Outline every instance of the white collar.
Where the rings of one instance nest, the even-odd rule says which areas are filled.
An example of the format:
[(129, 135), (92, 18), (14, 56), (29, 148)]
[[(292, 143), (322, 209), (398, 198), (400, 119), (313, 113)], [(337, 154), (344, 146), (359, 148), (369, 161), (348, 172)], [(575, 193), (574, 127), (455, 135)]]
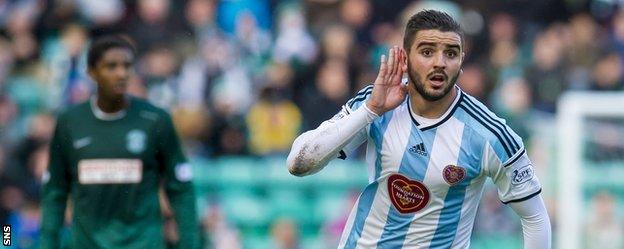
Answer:
[(95, 117), (101, 120), (105, 121), (109, 121), (118, 120), (124, 117), (126, 117), (125, 116), (127, 112), (127, 108), (121, 110), (113, 113), (108, 113), (101, 110), (97, 105), (97, 97), (98, 96), (94, 95), (90, 98), (90, 103), (91, 109)]
[(424, 130), (430, 129), (438, 126), (443, 123), (451, 117), (458, 105), (458, 104), (463, 94), (460, 88), (455, 84), (456, 91), (457, 89), (457, 94), (455, 98), (452, 103), (443, 115), (437, 118), (433, 119), (423, 117), (419, 115), (415, 114), (411, 108), (410, 100), (409, 96), (407, 103), (409, 112), (413, 122), (419, 129)]

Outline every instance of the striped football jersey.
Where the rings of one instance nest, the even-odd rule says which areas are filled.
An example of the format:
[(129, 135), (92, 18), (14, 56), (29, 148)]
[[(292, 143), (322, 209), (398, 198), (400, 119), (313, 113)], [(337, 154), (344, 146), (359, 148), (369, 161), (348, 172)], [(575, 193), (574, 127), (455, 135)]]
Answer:
[[(368, 165), (369, 183), (364, 189), (352, 209), (340, 241), (339, 248), (468, 248), (478, 205), (487, 177), (491, 178), (497, 187), (500, 200), (504, 203), (526, 200), (540, 193), (541, 187), (526, 153), (521, 138), (508, 127), (503, 119), (496, 116), (477, 100), (456, 87), (458, 94), (449, 109), (439, 118), (432, 120), (415, 115), (410, 108), (409, 98), (396, 108), (387, 112), (359, 132), (343, 150), (348, 151), (367, 141), (366, 161)], [(334, 118), (341, 118), (361, 107), (372, 93), (372, 84), (360, 91), (355, 97), (348, 101)]]

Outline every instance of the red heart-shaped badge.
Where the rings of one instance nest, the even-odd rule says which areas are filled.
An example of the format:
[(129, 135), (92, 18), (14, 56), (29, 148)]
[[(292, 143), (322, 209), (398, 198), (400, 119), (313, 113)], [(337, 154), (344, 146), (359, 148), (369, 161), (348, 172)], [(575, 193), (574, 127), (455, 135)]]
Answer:
[(452, 186), (463, 180), (466, 174), (466, 170), (463, 168), (458, 166), (452, 165), (447, 165), (443, 170), (443, 177), (446, 182), (450, 185)]
[(412, 180), (400, 174), (394, 174), (389, 177), (387, 186), (391, 201), (396, 209), (403, 214), (416, 212), (424, 208), (427, 204), (430, 198), (429, 192), (425, 185), (418, 181)]

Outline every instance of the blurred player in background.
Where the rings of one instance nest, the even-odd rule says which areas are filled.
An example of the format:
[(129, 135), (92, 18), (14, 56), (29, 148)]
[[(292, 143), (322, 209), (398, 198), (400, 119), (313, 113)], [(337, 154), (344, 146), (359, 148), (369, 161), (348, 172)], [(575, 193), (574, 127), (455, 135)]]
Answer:
[(122, 37), (108, 36), (95, 41), (88, 52), (88, 73), (97, 84), (97, 93), (88, 101), (70, 108), (59, 115), (50, 148), (50, 161), (44, 181), (42, 204), (42, 248), (60, 248), (60, 233), (63, 223), (67, 199), (71, 196), (73, 207), (71, 248), (165, 248), (165, 241), (163, 237), (161, 211), (159, 206), (158, 189), (162, 182), (178, 225), (179, 237), (178, 248), (198, 248), (197, 218), (194, 193), (191, 182), (192, 172), (182, 150), (170, 116), (164, 111), (144, 101), (126, 94), (127, 84), (132, 74), (135, 54), (133, 46)]
[[(468, 248), (476, 211), (486, 178), (490, 177), (498, 188), (500, 201), (509, 205), (521, 218), (524, 236), (524, 247), (534, 249), (551, 248), (551, 231), (549, 218), (541, 196), (541, 186), (534, 172), (521, 139), (499, 118), (473, 97), (462, 91), (456, 84), (464, 58), (463, 35), (459, 25), (445, 12), (426, 10), (412, 16), (406, 26), (403, 49), (396, 46), (390, 49), (388, 59), (382, 56), (380, 70), (374, 84), (365, 88), (345, 104), (340, 112), (317, 128), (300, 135), (294, 142), (287, 160), (290, 173), (300, 176), (316, 173), (335, 157), (346, 158), (346, 152), (367, 141), (367, 161), (369, 165), (369, 185), (364, 189), (350, 215), (338, 248)], [(405, 72), (409, 77), (408, 85), (401, 82)]]

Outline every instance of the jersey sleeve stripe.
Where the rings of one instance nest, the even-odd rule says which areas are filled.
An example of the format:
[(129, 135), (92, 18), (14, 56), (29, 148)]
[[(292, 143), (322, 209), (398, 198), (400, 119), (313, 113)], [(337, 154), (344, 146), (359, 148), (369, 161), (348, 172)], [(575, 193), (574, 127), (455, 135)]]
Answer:
[(361, 101), (365, 100), (371, 93), (372, 95), (372, 90), (371, 90), (364, 95), (353, 99), (352, 99), (351, 103), (348, 103), (350, 108), (353, 108), (354, 104)]
[[(499, 120), (498, 119), (487, 114), (487, 113), (483, 108), (479, 107), (468, 97), (464, 99), (466, 99), (468, 106), (472, 107), (477, 113), (484, 117), (486, 121), (488, 121), (495, 126), (501, 131), (509, 145), (516, 151), (521, 148), (520, 147), (513, 137), (506, 128), (505, 124), (504, 124)], [(511, 144), (510, 142), (511, 139)]]
[(503, 146), (506, 152), (508, 157), (511, 157), (513, 154), (501, 137), (501, 135), (494, 130), (491, 126), (487, 124), (480, 118), (476, 115), (470, 111), (468, 107), (466, 107), (464, 103), (461, 103), (460, 106), (463, 110), (477, 121), (496, 136)]
[(369, 85), (359, 91), (358, 92), (352, 99), (352, 100), (358, 97), (362, 96), (371, 91), (372, 91), (373, 85)]
[(359, 91), (357, 95), (359, 95), (363, 94), (368, 91), (373, 89), (374, 84), (373, 86), (373, 84), (370, 84), (368, 85)]
[(504, 167), (508, 167), (510, 165), (514, 163), (524, 154), (525, 154), (525, 149), (522, 149), (519, 154), (518, 152), (517, 155), (509, 160), (508, 161), (510, 162), (508, 162), (503, 165)]
[(534, 193), (531, 194), (525, 197), (508, 201), (504, 202), (505, 201), (500, 201), (504, 204), (506, 204), (516, 202), (521, 202), (530, 199), (535, 196), (541, 193), (542, 189), (540, 188), (539, 190)]
[(357, 101), (363, 96), (365, 97), (368, 93), (372, 92), (373, 86), (372, 84), (367, 86), (358, 92), (352, 99), (348, 101), (346, 105), (350, 107), (352, 107), (355, 101)]

